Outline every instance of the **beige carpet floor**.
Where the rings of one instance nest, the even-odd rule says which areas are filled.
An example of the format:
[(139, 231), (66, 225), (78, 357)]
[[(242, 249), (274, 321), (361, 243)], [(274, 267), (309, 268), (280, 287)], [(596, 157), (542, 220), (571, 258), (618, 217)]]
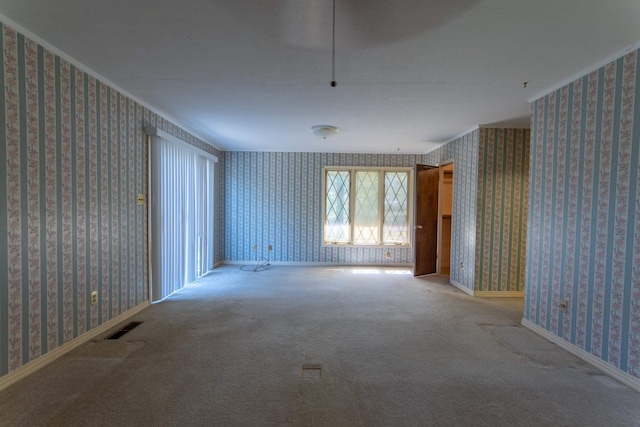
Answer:
[(519, 325), (522, 315), (522, 299), (475, 299), (455, 289), (442, 277), (415, 278), (402, 269), (297, 267), (276, 267), (257, 273), (240, 271), (237, 266), (224, 266), (160, 303), (152, 305), (130, 320), (144, 322), (118, 340), (95, 339), (0, 393), (0, 426), (627, 426), (640, 425), (640, 395)]

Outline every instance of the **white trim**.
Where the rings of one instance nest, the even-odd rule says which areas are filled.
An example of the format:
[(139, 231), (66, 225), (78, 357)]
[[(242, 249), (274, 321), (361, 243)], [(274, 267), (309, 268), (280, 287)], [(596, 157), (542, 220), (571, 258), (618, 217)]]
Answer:
[(336, 166), (328, 165), (322, 165), (323, 169), (335, 170), (346, 171), (358, 171), (363, 170), (384, 171), (415, 171), (413, 166), (359, 166), (346, 166), (340, 165)]
[(640, 379), (633, 376), (627, 373), (584, 350), (574, 345), (562, 338), (528, 320), (523, 318), (521, 322), (522, 326), (541, 336), (588, 363), (615, 379), (640, 393)]
[(524, 129), (530, 129), (530, 126), (499, 126), (488, 124), (490, 125), (479, 125), (478, 128), (481, 129), (513, 129), (517, 130)]
[[(441, 161), (437, 163), (436, 167), (440, 167), (439, 168), (450, 164), (454, 164), (454, 169), (455, 167), (455, 156), (454, 158), (450, 158), (445, 160), (441, 160)], [(455, 171), (454, 172), (455, 174)]]
[(479, 125), (475, 125), (475, 126), (451, 138), (444, 143), (443, 146), (460, 138), (475, 131), (480, 129), (482, 127)]
[[(280, 261), (269, 261), (270, 266), (288, 266), (323, 267), (392, 267), (413, 268), (413, 263), (387, 263), (383, 264), (379, 263), (365, 263), (361, 262), (357, 263), (337, 262), (324, 262)], [(235, 261), (228, 260), (220, 262), (223, 265), (245, 265), (250, 266), (261, 261), (259, 260), (253, 260)]]
[(111, 81), (84, 64), (68, 55), (58, 48), (54, 46), (21, 25), (9, 18), (5, 15), (0, 13), (0, 21), (5, 25), (10, 27), (41, 46), (82, 71), (86, 72), (101, 82), (109, 86), (144, 107), (158, 114), (177, 125), (186, 131), (197, 137), (219, 151), (224, 151), (205, 138), (199, 135), (185, 126), (179, 121), (155, 107), (143, 101), (115, 84)]
[(474, 296), (474, 290), (468, 288), (464, 286), (456, 281), (450, 279), (450, 284), (457, 288), (463, 292), (471, 296)]
[(147, 126), (143, 128), (145, 134), (149, 136), (156, 136), (163, 139), (176, 144), (183, 148), (185, 148), (194, 151), (198, 154), (211, 159), (214, 163), (218, 163), (218, 157), (205, 151), (178, 138), (154, 126)]
[(120, 323), (137, 314), (149, 306), (149, 302), (147, 301), (109, 320), (95, 328), (81, 335), (45, 354), (31, 361), (5, 376), (0, 379), (0, 391), (1, 391), (30, 375), (83, 344), (106, 332)]
[[(454, 165), (455, 158), (450, 158), (450, 159), (438, 162), (437, 166), (439, 170), (438, 197), (438, 208), (437, 231), (437, 245), (436, 268), (437, 273), (442, 274), (442, 268), (441, 261), (443, 257), (442, 244), (443, 227), (442, 200), (444, 192), (443, 187), (445, 182), (444, 177), (444, 171), (443, 166), (451, 164)], [(454, 183), (452, 178), (451, 187), (451, 219), (453, 219), (453, 187)], [(450, 243), (453, 242), (453, 234), (454, 228), (452, 224), (450, 232)], [(449, 251), (449, 259), (451, 259), (451, 251)]]
[(146, 199), (147, 217), (147, 276), (147, 293), (149, 301), (151, 301), (153, 296), (151, 287), (154, 279), (153, 276), (153, 268), (152, 260), (153, 258), (152, 235), (153, 230), (152, 226), (153, 224), (151, 220), (152, 214), (152, 202), (151, 198), (152, 190), (152, 158), (153, 152), (151, 147), (152, 143), (151, 138), (145, 137), (145, 143), (147, 150), (147, 195)]
[(343, 243), (338, 243), (325, 242), (321, 243), (321, 248), (360, 248), (383, 249), (410, 249), (413, 247), (411, 243), (398, 244), (394, 244), (374, 245)]
[(486, 298), (497, 297), (501, 298), (505, 297), (524, 298), (524, 291), (475, 291), (474, 294), (475, 297), (482, 297)]
[[(321, 247), (325, 248), (332, 247), (342, 247), (355, 248), (359, 247), (368, 248), (397, 248), (412, 249), (414, 240), (411, 231), (411, 225), (414, 219), (415, 202), (414, 177), (415, 172), (414, 167), (398, 166), (340, 166), (324, 165), (322, 168), (322, 194), (321, 192), (322, 232)], [(388, 172), (403, 172), (407, 173), (407, 231), (408, 233), (406, 242), (399, 244), (376, 244), (370, 245), (358, 243), (353, 243), (354, 235), (354, 230), (356, 225), (354, 220), (356, 209), (355, 210), (356, 196), (356, 181), (355, 174), (360, 171), (374, 171), (378, 173), (379, 177), (379, 186), (378, 190), (379, 202), (379, 231), (378, 240), (383, 241), (384, 217), (384, 197), (385, 199), (384, 184), (385, 181), (384, 174)], [(348, 171), (350, 176), (349, 207), (350, 216), (349, 227), (350, 233), (349, 238), (349, 242), (333, 242), (325, 240), (326, 210), (327, 188), (327, 174), (331, 171)]]
[(640, 40), (631, 45), (615, 53), (579, 72), (541, 92), (528, 99), (528, 102), (531, 103), (565, 86), (597, 70), (635, 50), (640, 49)]
[[(183, 290), (185, 285), (186, 287), (188, 284), (187, 282), (182, 288), (175, 290), (169, 294), (162, 297), (162, 298), (155, 300), (150, 300), (150, 304), (153, 305), (160, 303), (164, 301), (168, 298)], [(192, 283), (194, 282), (189, 282)]]

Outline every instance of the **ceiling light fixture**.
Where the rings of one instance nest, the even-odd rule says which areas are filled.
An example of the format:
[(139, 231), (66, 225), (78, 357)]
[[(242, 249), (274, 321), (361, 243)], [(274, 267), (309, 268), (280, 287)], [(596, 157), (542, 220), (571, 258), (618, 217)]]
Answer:
[(338, 128), (334, 126), (326, 125), (316, 125), (311, 128), (313, 132), (313, 134), (324, 139), (334, 135), (338, 132)]

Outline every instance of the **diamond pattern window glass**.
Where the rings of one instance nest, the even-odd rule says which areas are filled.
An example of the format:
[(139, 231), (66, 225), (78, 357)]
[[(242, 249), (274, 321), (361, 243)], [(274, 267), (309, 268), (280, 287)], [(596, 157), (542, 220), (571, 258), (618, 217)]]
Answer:
[(326, 167), (324, 177), (325, 198), (324, 203), (324, 244), (367, 245), (410, 245), (409, 224), (411, 220), (411, 168), (373, 168)]
[(325, 242), (343, 243), (349, 243), (351, 238), (350, 230), (350, 171), (327, 171), (326, 178), (326, 189), (324, 239)]
[(356, 178), (355, 205), (354, 232), (353, 244), (366, 244), (370, 245), (379, 243), (379, 228), (380, 224), (379, 217), (379, 204), (378, 200), (379, 186), (379, 171), (356, 171)]
[(385, 172), (384, 218), (383, 223), (383, 242), (386, 244), (401, 244), (408, 242), (408, 196), (409, 174), (406, 172)]

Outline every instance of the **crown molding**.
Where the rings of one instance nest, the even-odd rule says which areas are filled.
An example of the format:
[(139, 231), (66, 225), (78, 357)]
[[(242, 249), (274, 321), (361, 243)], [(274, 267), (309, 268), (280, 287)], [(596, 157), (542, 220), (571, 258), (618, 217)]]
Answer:
[(20, 33), (72, 65), (81, 70), (94, 77), (101, 82), (109, 86), (144, 107), (165, 118), (189, 133), (200, 139), (219, 151), (223, 151), (213, 143), (187, 127), (178, 120), (162, 111), (154, 106), (140, 99), (117, 85), (94, 70), (72, 57), (26, 28), (11, 19), (0, 12), (0, 21), (5, 25)]
[(640, 49), (640, 41), (638, 41), (633, 44), (611, 55), (583, 70), (552, 86), (528, 99), (529, 104), (554, 92), (563, 87), (568, 85), (577, 80), (603, 67), (612, 62), (617, 60), (634, 51)]

